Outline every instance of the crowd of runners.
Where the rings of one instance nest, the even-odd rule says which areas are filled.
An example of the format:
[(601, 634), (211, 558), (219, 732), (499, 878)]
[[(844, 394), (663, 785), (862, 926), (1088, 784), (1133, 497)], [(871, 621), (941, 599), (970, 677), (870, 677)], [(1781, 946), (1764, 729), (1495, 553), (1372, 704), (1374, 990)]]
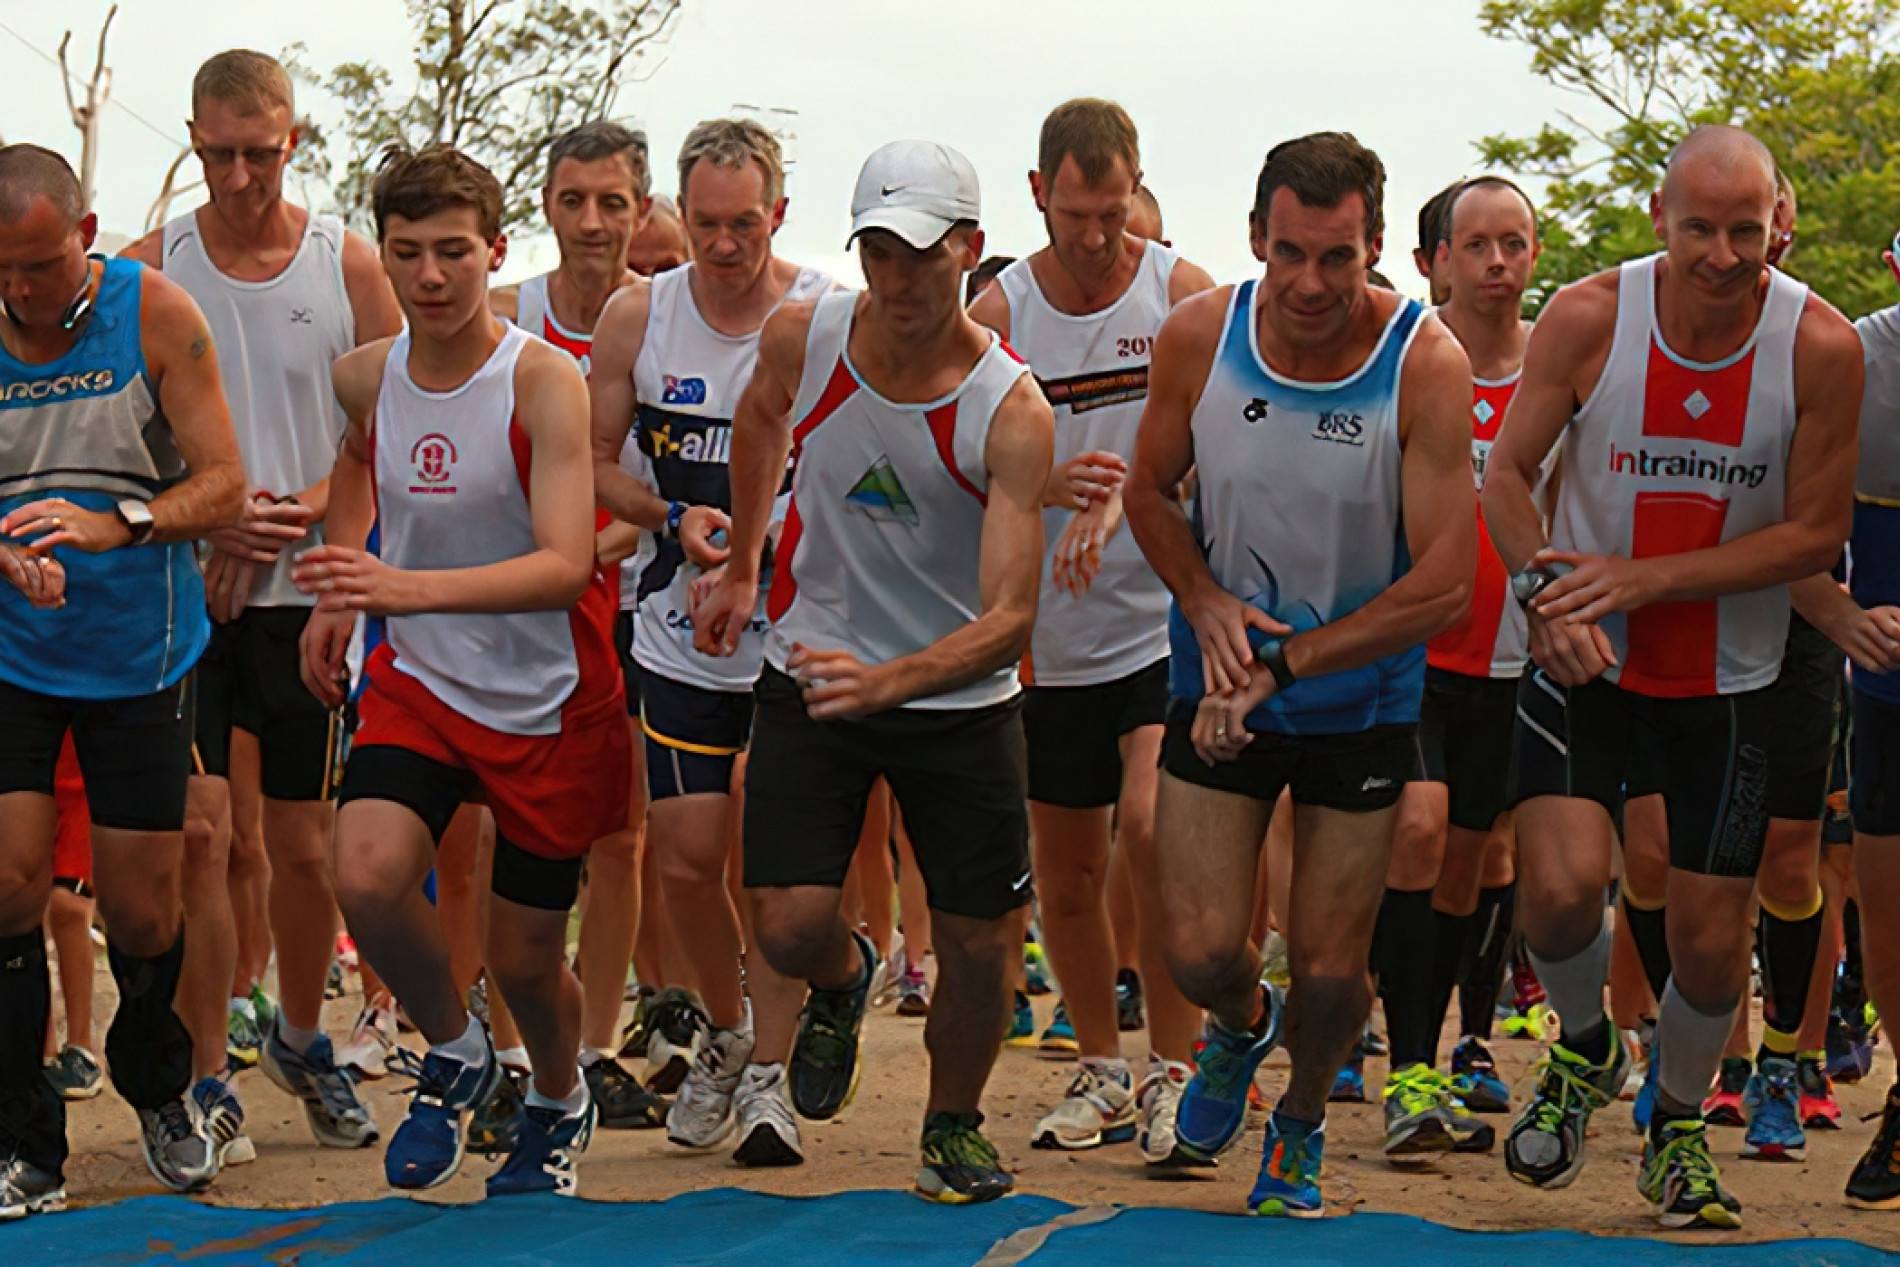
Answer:
[[(1169, 244), (1128, 114), (1097, 98), (1062, 103), (1043, 122), (1029, 188), (1048, 240), (1019, 260), (987, 253), (977, 172), (947, 144), (897, 141), (866, 159), (849, 204), (863, 291), (774, 254), (788, 206), (780, 147), (758, 123), (722, 118), (692, 127), (663, 198), (641, 133), (599, 120), (550, 141), (542, 200), (559, 267), (504, 290), (501, 185), (452, 147), (390, 152), (373, 175), (374, 242), (284, 198), (299, 131), (289, 75), (271, 57), (238, 49), (199, 68), (188, 105), (209, 201), (107, 259), (71, 167), (34, 144), (0, 147), (0, 1220), (62, 1206), (66, 1103), (112, 1085), (137, 1114), (144, 1161), (165, 1188), (189, 1193), (255, 1157), (233, 1075), (255, 1064), (328, 1148), (382, 1147), (393, 1188), (440, 1186), (472, 1150), (500, 1157), (487, 1193), (573, 1192), (594, 1130), (643, 1128), (754, 1167), (802, 1162), (801, 1121), (833, 1118), (854, 1096), (867, 1010), (929, 1017), (918, 1192), (945, 1203), (987, 1201), (1012, 1190), (980, 1106), (1003, 1045), (1074, 1058), (1075, 1079), (1022, 1143), (1074, 1151), (1131, 1142), (1155, 1172), (1214, 1165), (1264, 1115), (1256, 1214), (1321, 1215), (1327, 1104), (1381, 1091), (1389, 1162), (1499, 1149), (1513, 1179), (1552, 1189), (1578, 1176), (1591, 1117), (1624, 1096), (1646, 1141), (1638, 1188), (1666, 1227), (1739, 1225), (1716, 1158), (1802, 1159), (1807, 1131), (1840, 1128), (1832, 1080), (1866, 1076), (1880, 1015), (1899, 1011), (1900, 821), (1900, 307), (1851, 322), (1776, 265), (1796, 242), (1796, 193), (1745, 131), (1697, 128), (1656, 176), (1656, 253), (1559, 289), (1525, 322), (1541, 240), (1533, 200), (1500, 176), (1457, 180), (1419, 211), (1414, 256), (1430, 305), (1393, 291), (1382, 160), (1346, 133), (1315, 133), (1268, 151), (1247, 225), (1260, 276), (1223, 286)], [(1900, 1087), (1844, 1189), (1853, 1206), (1900, 1209)], [(1507, 1087), (1488, 1049), (1496, 1025), (1549, 1046), (1532, 1086)], [(345, 966), (362, 975), (363, 1010), (348, 1034), (323, 1032), (323, 1004)], [(358, 1087), (389, 1075), (415, 1082), (403, 1120), (377, 1123)], [(118, 990), (109, 1027), (92, 1017), (95, 926)], [(1267, 1105), (1253, 1074), (1282, 1045), (1292, 1060), (1284, 1095)], [(1038, 1035), (1027, 995), (1055, 989), (1061, 1004)], [(1438, 1050), (1454, 995), (1461, 1040)]]

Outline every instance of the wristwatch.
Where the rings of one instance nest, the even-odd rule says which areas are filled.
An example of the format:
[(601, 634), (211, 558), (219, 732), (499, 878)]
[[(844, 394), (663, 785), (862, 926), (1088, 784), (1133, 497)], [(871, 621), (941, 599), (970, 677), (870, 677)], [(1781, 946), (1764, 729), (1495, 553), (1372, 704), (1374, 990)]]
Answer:
[(690, 508), (688, 504), (680, 501), (674, 501), (669, 503), (663, 535), (670, 540), (677, 540), (682, 519), (684, 515)]
[(1511, 577), (1511, 591), (1520, 605), (1526, 607), (1550, 584), (1558, 578), (1559, 573), (1544, 567), (1528, 567)]
[(130, 545), (137, 546), (147, 544), (155, 529), (155, 521), (148, 504), (135, 499), (123, 499), (116, 504), (115, 512), (131, 533)]
[(1286, 659), (1284, 638), (1269, 638), (1260, 644), (1255, 653), (1255, 660), (1269, 671), (1274, 679), (1277, 691), (1285, 691), (1297, 680)]

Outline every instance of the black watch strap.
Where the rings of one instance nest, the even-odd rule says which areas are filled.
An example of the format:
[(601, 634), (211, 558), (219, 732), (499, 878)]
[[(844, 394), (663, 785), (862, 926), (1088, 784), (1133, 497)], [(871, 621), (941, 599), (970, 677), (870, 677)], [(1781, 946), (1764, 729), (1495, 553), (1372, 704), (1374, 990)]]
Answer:
[(1297, 680), (1286, 659), (1284, 639), (1270, 638), (1261, 644), (1255, 654), (1255, 659), (1273, 675), (1278, 690), (1283, 691), (1292, 685)]

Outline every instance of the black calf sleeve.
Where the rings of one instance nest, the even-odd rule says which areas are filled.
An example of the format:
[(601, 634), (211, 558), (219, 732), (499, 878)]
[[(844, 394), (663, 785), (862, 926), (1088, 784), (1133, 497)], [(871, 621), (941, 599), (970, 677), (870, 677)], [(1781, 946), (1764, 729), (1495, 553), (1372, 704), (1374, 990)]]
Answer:
[(1666, 934), (1666, 907), (1644, 910), (1634, 907), (1625, 893), (1620, 902), (1620, 913), (1630, 929), (1648, 983), (1659, 1006), (1665, 992), (1671, 971), (1671, 963)]
[(1379, 979), (1379, 991), (1385, 1005), (1391, 1068), (1399, 1069), (1414, 1063), (1434, 1064), (1438, 1036), (1432, 1024), (1432, 996), (1434, 920), (1431, 891), (1409, 892), (1387, 889), (1382, 902), (1375, 931), (1372, 966)]
[(193, 1046), (188, 1031), (172, 1007), (185, 952), (183, 928), (170, 948), (154, 958), (133, 957), (108, 944), (108, 960), (120, 994), (118, 1009), (104, 1043), (114, 1086), (133, 1108), (151, 1110), (186, 1093), (190, 1085)]
[(1488, 1041), (1491, 1036), (1497, 1002), (1503, 979), (1515, 913), (1515, 883), (1482, 889), (1476, 913), (1478, 924), (1476, 942), (1460, 985), (1461, 1032)]
[(1764, 904), (1759, 911), (1756, 934), (1761, 967), (1763, 994), (1764, 1044), (1778, 1054), (1792, 1056), (1795, 1051), (1795, 1038), (1805, 1011), (1822, 934), (1824, 907), (1818, 905), (1812, 914), (1801, 920), (1787, 921), (1771, 913)]
[(42, 1072), (43, 1044), (51, 1011), (51, 984), (43, 932), (38, 928), (17, 936), (0, 938), (0, 1082), (0, 1156), (14, 1154), (53, 1174), (62, 1174), (67, 1153), (64, 1103)]

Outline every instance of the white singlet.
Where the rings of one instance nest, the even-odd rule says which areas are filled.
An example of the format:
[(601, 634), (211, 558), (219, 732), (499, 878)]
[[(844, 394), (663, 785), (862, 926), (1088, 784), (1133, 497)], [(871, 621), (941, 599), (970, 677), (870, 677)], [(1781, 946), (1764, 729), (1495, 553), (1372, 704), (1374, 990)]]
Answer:
[[(168, 222), (163, 229), (161, 272), (189, 292), (206, 318), (218, 355), (220, 375), (249, 485), (284, 498), (312, 486), (330, 475), (347, 419), (331, 383), (331, 364), (356, 346), (355, 318), (342, 275), (343, 224), (335, 217), (309, 213), (302, 241), (288, 266), (277, 276), (261, 283), (236, 280), (220, 271), (205, 252), (194, 211)], [(289, 578), (294, 556), (321, 543), (321, 525), (296, 542), (286, 545), (268, 576), (260, 577), (248, 604), (255, 607), (312, 606), (316, 599), (297, 590)]]
[[(639, 409), (633, 435), (659, 497), (731, 511), (729, 462), (733, 413), (756, 365), (760, 331), (734, 337), (714, 330), (703, 318), (691, 291), (691, 263), (652, 278), (646, 335), (632, 375)], [(724, 692), (749, 692), (760, 671), (765, 627), (762, 615), (749, 626), (733, 657), (708, 657), (693, 649), (689, 602), (691, 583), (701, 574), (675, 541), (661, 540), (640, 574), (632, 654), (642, 668), (688, 685)], [(833, 286), (832, 278), (816, 269), (802, 268), (781, 302), (810, 302)], [(762, 574), (761, 593), (770, 587)]]
[[(848, 342), (858, 292), (840, 290), (818, 301), (807, 341), (804, 366), (794, 405), (792, 494), (769, 598), (765, 659), (783, 673), (794, 642), (815, 650), (844, 650), (873, 666), (921, 651), (981, 616), (981, 538), (989, 481), (985, 452), (991, 421), (1002, 400), (1028, 368), (996, 337), (955, 390), (929, 403), (901, 404), (887, 400), (866, 385), (849, 359)], [(1005, 702), (1021, 690), (1013, 664), (962, 688), (904, 704), (913, 709), (968, 709)]]
[[(1654, 256), (1621, 265), (1614, 339), (1597, 385), (1565, 430), (1562, 477), (1550, 539), (1556, 549), (1640, 559), (1709, 548), (1783, 521), (1786, 459), (1797, 422), (1793, 349), (1809, 288), (1774, 269), (1756, 328), (1741, 349), (1718, 363), (1689, 362), (1665, 346), (1656, 318)], [(1603, 677), (1638, 694), (1660, 697), (1727, 695), (1767, 686), (1778, 677), (1791, 610), (1785, 585), (1705, 600), (1655, 604), (1601, 621), (1619, 661)]]
[[(528, 488), (531, 442), (515, 420), (515, 368), (528, 337), (517, 327), (508, 327), (502, 341), (484, 365), (462, 386), (441, 394), (416, 387), (408, 372), (409, 331), (398, 335), (390, 348), (375, 412), (373, 445), (382, 559), (404, 569), (453, 569), (492, 564), (535, 552)], [(562, 708), (581, 678), (569, 611), (505, 613), (436, 613), (388, 617), (385, 634), (395, 653), (394, 667), (415, 678), (452, 709), (491, 729), (516, 736), (559, 733)]]
[[(1008, 266), (997, 278), (1010, 307), (1010, 346), (1028, 361), (1054, 411), (1056, 422), (1055, 464), (1060, 465), (1085, 452), (1108, 451), (1132, 460), (1137, 429), (1147, 393), (1150, 356), (1155, 335), (1169, 311), (1169, 279), (1178, 255), (1168, 247), (1149, 243), (1128, 289), (1108, 309), (1084, 315), (1066, 314), (1049, 305), (1026, 258)], [(1102, 549), (1101, 570), (1080, 598), (1053, 584), (1054, 550), (1075, 512), (1063, 506), (1044, 508), (1045, 554), (1037, 616), (1025, 676), (1033, 684), (1053, 686), (1095, 685), (1127, 677), (1167, 656), (1169, 595), (1125, 525), (1119, 526)]]

